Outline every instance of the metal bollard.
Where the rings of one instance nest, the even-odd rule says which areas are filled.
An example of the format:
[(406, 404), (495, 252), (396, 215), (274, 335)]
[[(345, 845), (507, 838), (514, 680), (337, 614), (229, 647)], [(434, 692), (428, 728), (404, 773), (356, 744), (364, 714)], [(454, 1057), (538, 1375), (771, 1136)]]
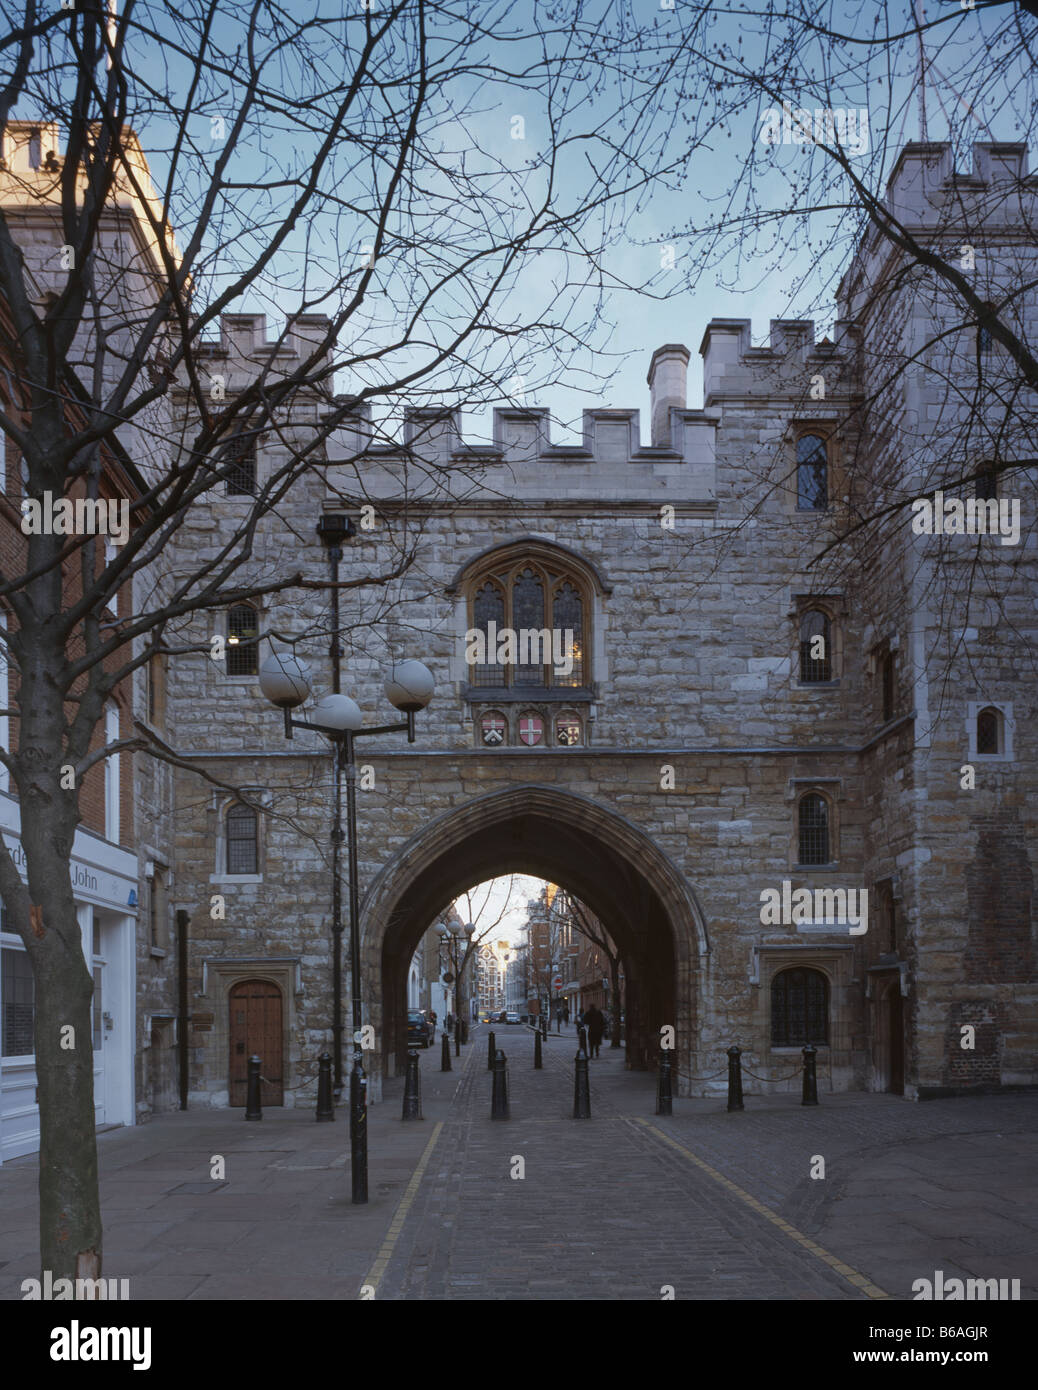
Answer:
[(319, 1056), (319, 1071), (316, 1113), (315, 1117), (318, 1122), (325, 1121), (334, 1121), (335, 1117), (332, 1092), (332, 1059), (330, 1054), (324, 1053)]
[(509, 1107), (507, 1089), (506, 1055), (500, 1050), (496, 1050), (493, 1073), (491, 1119), (509, 1119)]
[(366, 1080), (358, 1052), (355, 1057), (350, 1076), (350, 1111), (352, 1204), (366, 1204), (368, 1200), (367, 1127)]
[(727, 1108), (728, 1112), (744, 1110), (741, 1071), (741, 1048), (734, 1046), (728, 1049), (729, 1066), (728, 1083), (728, 1099)]
[(659, 1067), (656, 1109), (656, 1115), (672, 1116), (672, 1066), (670, 1049), (661, 1049)]
[(247, 1060), (247, 1092), (245, 1120), (250, 1121), (262, 1120), (260, 1075), (261, 1069), (261, 1059), (254, 1055)]
[(488, 1037), (488, 1051), (487, 1070), (493, 1071), (495, 1061), (496, 1047), (496, 1036), (494, 1031), (490, 1031)]
[(442, 1034), (441, 1049), (441, 1072), (449, 1072), (452, 1070), (451, 1063), (449, 1039), (446, 1029)]
[(582, 1047), (577, 1053), (575, 1059), (575, 1082), (573, 1119), (591, 1118), (590, 1101), (589, 1072), (589, 1060), (586, 1052)]
[(538, 1028), (535, 1032), (534, 1055), (534, 1069), (543, 1069), (542, 1052), (542, 1040), (540, 1031)]
[(417, 1049), (408, 1049), (408, 1057), (405, 1078), (405, 1088), (404, 1092), (401, 1119), (406, 1120), (422, 1120), (419, 1062), (419, 1055)]
[(814, 1046), (807, 1044), (802, 1048), (803, 1060), (803, 1075), (802, 1106), (819, 1105), (817, 1090), (816, 1063), (817, 1051)]

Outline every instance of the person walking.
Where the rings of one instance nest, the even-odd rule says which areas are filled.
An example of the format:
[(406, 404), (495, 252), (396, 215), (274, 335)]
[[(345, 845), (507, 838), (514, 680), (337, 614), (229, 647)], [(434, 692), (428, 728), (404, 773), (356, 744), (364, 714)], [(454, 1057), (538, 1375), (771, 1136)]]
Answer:
[(584, 1013), (584, 1024), (587, 1030), (589, 1056), (596, 1057), (600, 1055), (599, 1049), (605, 1032), (605, 1017), (593, 1003)]
[(568, 1028), (569, 1022), (569, 1012), (568, 1005), (564, 1005), (563, 1010), (563, 1022)]

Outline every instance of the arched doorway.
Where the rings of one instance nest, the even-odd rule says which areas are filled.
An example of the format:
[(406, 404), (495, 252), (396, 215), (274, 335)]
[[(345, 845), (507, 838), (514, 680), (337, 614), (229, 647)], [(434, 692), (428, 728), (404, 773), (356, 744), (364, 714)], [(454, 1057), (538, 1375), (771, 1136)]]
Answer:
[(284, 1104), (282, 995), (279, 987), (271, 981), (257, 978), (238, 982), (231, 987), (228, 995), (230, 1052), (229, 1065), (229, 1106), (246, 1106), (247, 1067), (248, 1057), (258, 1055), (262, 1062), (261, 1105), (266, 1106), (279, 1106)]
[(508, 873), (532, 874), (560, 885), (586, 903), (605, 925), (623, 955), (627, 998), (626, 1044), (628, 1065), (638, 1068), (654, 1064), (660, 1026), (675, 1026), (678, 1074), (688, 1073), (695, 1049), (697, 968), (709, 950), (702, 914), (683, 875), (651, 839), (622, 815), (586, 797), (550, 787), (528, 784), (486, 795), (441, 816), (409, 841), (377, 878), (365, 900), (362, 948), (364, 983), (386, 1075), (397, 1074), (406, 1060), (407, 971), (420, 936), (446, 904), (474, 885)]

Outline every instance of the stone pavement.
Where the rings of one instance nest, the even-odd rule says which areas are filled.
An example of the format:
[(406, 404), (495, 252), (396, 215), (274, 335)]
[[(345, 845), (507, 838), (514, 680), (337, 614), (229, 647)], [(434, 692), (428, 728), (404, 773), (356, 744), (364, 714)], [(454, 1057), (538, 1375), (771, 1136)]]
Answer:
[[(1038, 1096), (1020, 1095), (913, 1103), (892, 1097), (824, 1094), (818, 1109), (801, 1107), (796, 1098), (747, 1095), (745, 1113), (728, 1115), (721, 1100), (675, 1100), (672, 1118), (654, 1117), (654, 1078), (623, 1070), (621, 1051), (591, 1061), (592, 1119), (572, 1120), (574, 1031), (549, 1036), (543, 1072), (532, 1071), (533, 1035), (526, 1028), (497, 1026), (497, 1040), (509, 1056), (511, 1118), (491, 1122), (485, 1026), (476, 1030), (458, 1071), (439, 1073), (439, 1046), (421, 1054), (424, 1122), (400, 1122), (401, 1081), (387, 1083), (385, 1103), (371, 1108), (369, 1132), (370, 1203), (355, 1209), (349, 1199), (347, 1114), (317, 1126), (310, 1111), (268, 1110), (261, 1124), (244, 1123), (241, 1110), (178, 1113), (99, 1137), (105, 1216), (105, 1275), (129, 1278), (132, 1299), (356, 1299), (364, 1286), (375, 1299), (659, 1300), (673, 1290), (674, 1299), (860, 1300), (909, 1299), (918, 1278), (1020, 1278), (1022, 1299), (1038, 1297), (1038, 1196), (1033, 1175)], [(0, 1168), (0, 1299), (21, 1298), (20, 1280), (36, 1274), (35, 1160), (27, 1157)], [(226, 1183), (208, 1176), (215, 1153), (226, 1157)]]

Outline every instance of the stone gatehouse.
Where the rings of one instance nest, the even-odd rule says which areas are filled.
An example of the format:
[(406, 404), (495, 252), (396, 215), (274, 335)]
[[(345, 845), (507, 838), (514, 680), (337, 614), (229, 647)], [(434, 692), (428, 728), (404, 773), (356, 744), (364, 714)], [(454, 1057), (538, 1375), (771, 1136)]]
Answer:
[[(714, 319), (702, 331), (703, 408), (688, 407), (689, 347), (667, 343), (648, 362), (649, 423), (636, 408), (586, 410), (580, 446), (553, 445), (547, 411), (510, 405), (494, 411), (491, 439), (470, 440), (453, 406), (414, 408), (394, 441), (361, 410), (258, 531), (251, 572), (326, 578), (329, 564), (315, 528), (324, 512), (348, 512), (358, 527), (343, 549), (344, 580), (391, 572), (402, 547), (414, 545), (414, 563), (386, 585), (342, 590), (342, 686), (374, 724), (393, 717), (380, 686), (392, 659), (420, 658), (438, 681), (413, 745), (392, 734), (357, 746), (363, 1005), (377, 1042), (372, 1074), (393, 1073), (405, 1038), (407, 965), (423, 932), (458, 892), (497, 874), (525, 871), (555, 881), (587, 902), (624, 952), (630, 1066), (651, 1064), (660, 1026), (675, 1025), (681, 1093), (714, 1093), (733, 1042), (754, 1070), (775, 1077), (793, 1072), (805, 1038), (819, 1045), (822, 1086), (924, 1095), (940, 1089), (1033, 1083), (1037, 1027), (1033, 900), (1036, 687), (1019, 644), (1033, 637), (1036, 587), (1033, 472), (997, 484), (1020, 500), (1025, 526), (1017, 547), (989, 537), (915, 535), (906, 510), (818, 560), (828, 543), (887, 500), (932, 488), (935, 451), (957, 408), (941, 390), (952, 342), (919, 357), (920, 326), (940, 302), (911, 276), (896, 297), (870, 293), (891, 274), (898, 253), (870, 234), (843, 278), (832, 341), (806, 321), (773, 321), (768, 345), (754, 348), (748, 320)], [(270, 1104), (312, 1097), (317, 1055), (330, 1045), (332, 760), (320, 736), (298, 731), (290, 744), (255, 680), (258, 661), (296, 641), (322, 690), (330, 689), (328, 590), (304, 589), (226, 611), (175, 636), (198, 645), (168, 682), (167, 737), (180, 759), (175, 810), (177, 899), (187, 913), (192, 1102), (244, 1103), (234, 1069), (243, 1018), (261, 1020)], [(944, 146), (908, 146), (893, 174), (890, 196), (936, 238), (973, 237), (994, 269), (1018, 275), (1027, 254), (1010, 213), (971, 225), (971, 204), (1024, 167), (1021, 146), (977, 146), (977, 175), (963, 194)], [(316, 400), (246, 460), (240, 489), (200, 505), (169, 556), (172, 569), (216, 554), (222, 522), (314, 427)], [(212, 368), (232, 380), (268, 351), (261, 317), (227, 318)], [(762, 894), (833, 889), (831, 920), (762, 921)], [(519, 635), (568, 633), (563, 663)], [(490, 638), (483, 662), (469, 664), (473, 631)], [(204, 651), (215, 637), (235, 638), (216, 660)]]

